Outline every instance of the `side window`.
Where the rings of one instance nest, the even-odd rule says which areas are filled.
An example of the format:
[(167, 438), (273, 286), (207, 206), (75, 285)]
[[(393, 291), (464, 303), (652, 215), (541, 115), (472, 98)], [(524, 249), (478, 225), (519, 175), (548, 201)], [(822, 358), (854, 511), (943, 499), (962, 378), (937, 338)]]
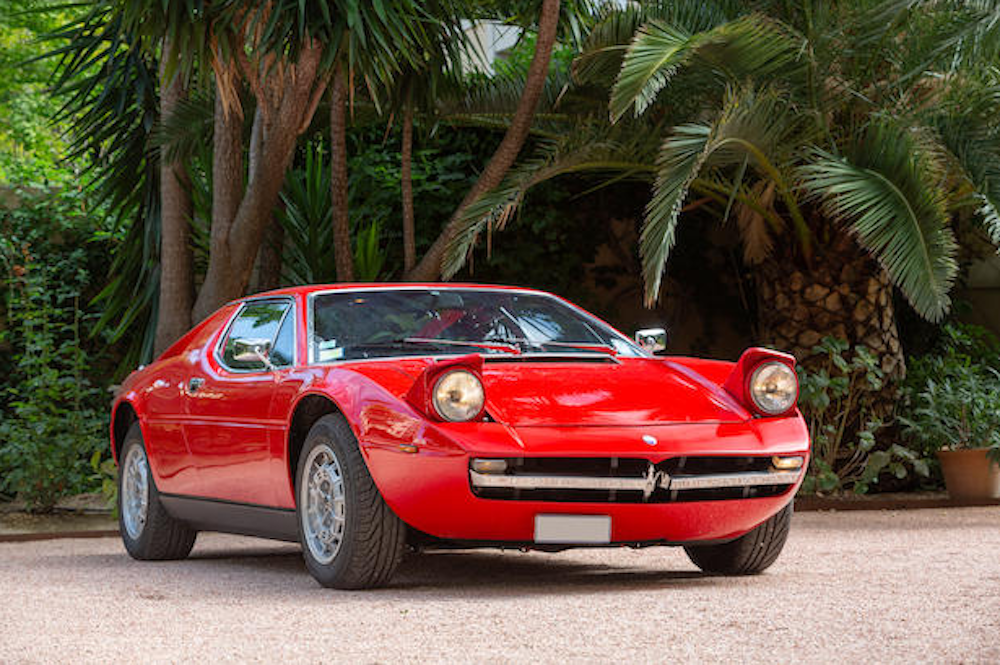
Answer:
[(276, 338), (285, 313), (291, 308), (291, 303), (286, 301), (267, 301), (251, 303), (245, 306), (231, 326), (222, 353), (223, 362), (227, 367), (237, 370), (265, 370), (265, 363), (260, 357), (260, 353), (273, 353)]
[(273, 365), (277, 367), (286, 367), (294, 364), (295, 328), (294, 311), (290, 311), (285, 315), (271, 351), (270, 358)]

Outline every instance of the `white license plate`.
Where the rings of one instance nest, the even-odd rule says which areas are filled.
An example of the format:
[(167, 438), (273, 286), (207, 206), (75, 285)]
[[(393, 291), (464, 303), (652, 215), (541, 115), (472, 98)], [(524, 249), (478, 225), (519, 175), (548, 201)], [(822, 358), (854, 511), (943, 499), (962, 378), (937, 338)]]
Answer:
[(555, 544), (605, 544), (610, 543), (611, 530), (611, 517), (600, 515), (584, 515), (540, 514), (535, 516), (534, 542), (538, 543)]

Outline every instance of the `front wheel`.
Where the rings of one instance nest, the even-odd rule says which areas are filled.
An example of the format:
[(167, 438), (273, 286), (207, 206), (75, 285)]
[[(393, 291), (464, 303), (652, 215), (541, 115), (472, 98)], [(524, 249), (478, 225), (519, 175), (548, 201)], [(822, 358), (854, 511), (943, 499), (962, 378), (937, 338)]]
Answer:
[(342, 415), (332, 414), (320, 418), (312, 427), (303, 446), (296, 475), (298, 524), (305, 563), (313, 577), (324, 586), (341, 589), (358, 589), (382, 586), (388, 582), (401, 560), (405, 541), (405, 526), (386, 504), (369, 473), (353, 433)]
[(169, 515), (163, 506), (153, 478), (139, 425), (135, 422), (126, 434), (120, 456), (121, 461), (118, 477), (118, 501), (119, 527), (124, 546), (132, 557), (139, 560), (164, 560), (183, 559), (190, 553), (198, 533)]
[(785, 508), (746, 534), (732, 541), (717, 545), (684, 546), (685, 551), (692, 562), (705, 572), (723, 575), (753, 575), (764, 571), (774, 563), (782, 550), (788, 536), (794, 504), (789, 503)]

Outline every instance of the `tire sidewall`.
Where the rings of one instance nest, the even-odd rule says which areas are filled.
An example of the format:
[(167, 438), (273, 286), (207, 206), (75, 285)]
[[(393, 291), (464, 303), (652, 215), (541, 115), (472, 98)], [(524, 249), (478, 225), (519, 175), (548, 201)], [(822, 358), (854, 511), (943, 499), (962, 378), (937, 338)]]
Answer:
[[(354, 555), (357, 540), (356, 533), (358, 529), (357, 470), (348, 446), (355, 445), (353, 440), (346, 443), (342, 434), (337, 432), (337, 416), (327, 416), (320, 419), (309, 432), (299, 456), (295, 487), (297, 528), (305, 562), (311, 574), (325, 584), (330, 584), (344, 576)], [(305, 482), (306, 463), (312, 451), (319, 446), (325, 446), (331, 450), (340, 468), (344, 489), (345, 521), (342, 541), (331, 563), (323, 564), (315, 558), (306, 539), (303, 521), (304, 502), (302, 498)]]
[[(151, 535), (149, 520), (151, 511), (154, 501), (158, 501), (158, 495), (153, 478), (150, 462), (138, 424), (133, 424), (126, 435), (119, 457), (121, 461), (117, 482), (117, 506), (119, 529), (123, 543), (129, 554), (136, 558), (142, 558), (142, 554), (149, 548)], [(142, 450), (147, 463), (147, 475), (149, 484), (145, 520), (142, 530), (138, 538), (132, 538), (126, 527), (124, 519), (123, 501), (124, 465), (130, 450), (137, 446)]]

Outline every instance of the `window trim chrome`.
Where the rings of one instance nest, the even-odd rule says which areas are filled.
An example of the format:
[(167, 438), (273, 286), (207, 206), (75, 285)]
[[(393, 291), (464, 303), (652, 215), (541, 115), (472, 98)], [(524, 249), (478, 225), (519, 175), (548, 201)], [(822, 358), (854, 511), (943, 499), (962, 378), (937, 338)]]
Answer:
[[(296, 300), (293, 296), (278, 295), (265, 297), (244, 299), (227, 323), (213, 351), (213, 357), (220, 366), (228, 372), (238, 374), (270, 374), (297, 366), (298, 362), (297, 323), (294, 316), (296, 305)], [(292, 325), (293, 346), (292, 350), (293, 358), (291, 364), (280, 366), (270, 369), (265, 366), (258, 369), (242, 369), (232, 367), (225, 362), (223, 351), (230, 335), (235, 322), (246, 308), (251, 305), (264, 304), (270, 302), (284, 302), (290, 305), (282, 315), (271, 341), (272, 349), (277, 336), (289, 315), (293, 314)]]

